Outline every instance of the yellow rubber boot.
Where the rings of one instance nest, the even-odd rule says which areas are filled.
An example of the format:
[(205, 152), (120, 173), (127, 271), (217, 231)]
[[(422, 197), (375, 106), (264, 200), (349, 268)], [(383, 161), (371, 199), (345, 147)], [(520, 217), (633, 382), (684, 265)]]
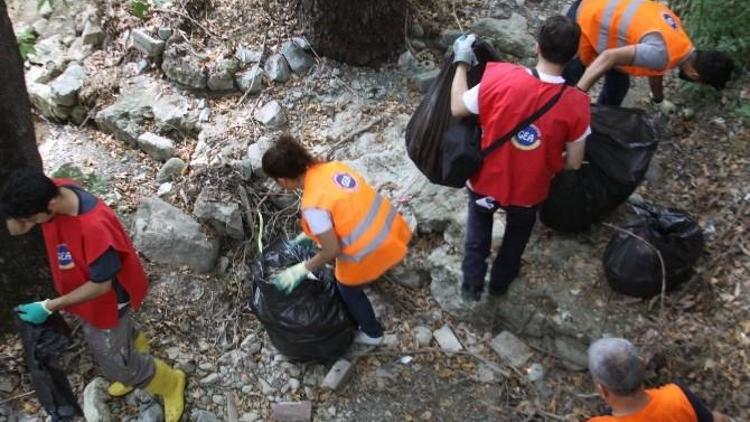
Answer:
[(163, 400), (164, 406), (165, 422), (178, 422), (182, 415), (184, 410), (185, 373), (180, 370), (175, 370), (159, 359), (154, 359), (155, 365), (155, 373), (153, 378), (146, 388), (149, 393), (161, 396)]
[[(121, 397), (126, 395), (130, 393), (134, 388), (119, 382), (112, 382), (108, 388), (108, 392), (111, 396), (116, 397)], [(142, 332), (138, 332), (138, 333), (134, 341), (134, 348), (137, 352), (142, 353), (149, 353), (149, 345), (147, 337)]]

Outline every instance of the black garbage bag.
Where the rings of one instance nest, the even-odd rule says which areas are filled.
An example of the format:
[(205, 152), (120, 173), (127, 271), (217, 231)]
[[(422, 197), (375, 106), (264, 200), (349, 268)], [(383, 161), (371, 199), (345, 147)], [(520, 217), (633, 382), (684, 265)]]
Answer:
[[(658, 207), (644, 203), (632, 206), (640, 218), (622, 228), (644, 239), (659, 250), (663, 258), (666, 275), (666, 290), (671, 291), (690, 278), (693, 273), (693, 266), (703, 252), (704, 241), (701, 228), (690, 216), (679, 210)], [(607, 245), (603, 259), (606, 279), (613, 290), (631, 296), (647, 298), (660, 294), (662, 287), (662, 268), (657, 254), (652, 247), (632, 235), (618, 231)]]
[[(454, 118), (451, 113), (451, 87), (457, 64), (453, 64), (453, 56), (451, 52), (444, 60), (439, 74), (429, 87), (422, 100), (407, 125), (405, 138), (408, 156), (425, 176), (433, 183), (449, 186), (443, 179), (442, 150), (442, 142), (444, 133), (454, 126), (463, 126), (455, 130), (469, 133), (473, 133), (479, 125), (478, 117), (474, 115), (463, 118)], [(474, 52), (479, 63), (469, 69), (467, 80), (468, 86), (471, 87), (479, 83), (484, 72), (487, 62), (500, 60), (500, 57), (490, 44), (482, 40), (477, 40), (474, 44)]]
[(585, 163), (580, 170), (569, 170), (561, 172), (553, 180), (548, 198), (542, 206), (540, 212), (540, 220), (549, 227), (562, 232), (581, 232), (610, 213), (627, 199), (644, 179), (651, 159), (658, 144), (655, 121), (653, 117), (646, 114), (643, 110), (608, 106), (593, 105), (591, 122), (592, 134), (586, 139)]
[(253, 291), (250, 307), (267, 331), (272, 342), (279, 351), (290, 359), (300, 361), (317, 361), (324, 362), (336, 359), (350, 346), (353, 340), (355, 325), (337, 290), (333, 270), (327, 267), (313, 272), (317, 280), (307, 278), (289, 295), (279, 291), (270, 281), (273, 275), (286, 268), (313, 256), (315, 252), (314, 248), (291, 247), (286, 241), (279, 240), (271, 245), (264, 253), (253, 269), (250, 280)]
[(70, 329), (59, 314), (53, 314), (42, 324), (31, 324), (22, 320), (14, 312), (14, 325), (22, 341), (26, 363), (37, 398), (53, 421), (72, 421), (75, 417), (83, 415), (66, 375), (60, 364), (60, 358), (70, 344)]

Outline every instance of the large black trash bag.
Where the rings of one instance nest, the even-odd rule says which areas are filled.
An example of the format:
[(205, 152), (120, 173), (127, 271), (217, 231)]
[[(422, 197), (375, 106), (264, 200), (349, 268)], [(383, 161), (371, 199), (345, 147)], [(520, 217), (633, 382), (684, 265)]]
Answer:
[(562, 232), (581, 232), (610, 213), (630, 196), (644, 179), (651, 159), (658, 144), (656, 127), (654, 117), (646, 114), (643, 110), (608, 106), (593, 105), (591, 122), (592, 134), (586, 139), (585, 162), (580, 170), (569, 170), (561, 172), (553, 180), (548, 198), (542, 206), (540, 212), (540, 220), (549, 227)]
[[(638, 220), (622, 228), (646, 240), (659, 250), (663, 258), (666, 274), (666, 290), (670, 291), (689, 279), (693, 273), (693, 266), (702, 253), (704, 242), (701, 228), (690, 216), (679, 210), (657, 207), (644, 203), (634, 205), (634, 209), (639, 216)], [(606, 278), (613, 290), (635, 297), (648, 298), (660, 294), (662, 287), (662, 269), (656, 252), (641, 240), (631, 235), (618, 231), (608, 243), (603, 259)]]
[[(431, 84), (407, 125), (405, 137), (408, 156), (425, 176), (433, 183), (450, 186), (443, 181), (442, 158), (442, 141), (444, 133), (454, 126), (465, 126), (459, 130), (471, 133), (479, 124), (478, 117), (474, 115), (462, 118), (453, 118), (451, 112), (451, 88), (456, 66), (453, 62), (453, 54), (449, 54), (444, 60), (439, 74)], [(479, 83), (484, 72), (487, 62), (500, 60), (498, 53), (486, 42), (482, 40), (477, 40), (473, 47), (478, 63), (470, 68), (467, 77), (468, 86), (471, 87)]]
[(256, 263), (251, 275), (251, 283), (253, 291), (250, 307), (266, 329), (273, 344), (280, 352), (292, 360), (325, 362), (336, 359), (349, 347), (353, 340), (355, 326), (336, 288), (333, 270), (327, 267), (313, 272), (319, 280), (306, 279), (289, 295), (279, 291), (270, 281), (272, 276), (287, 267), (312, 257), (316, 251), (312, 248), (291, 247), (288, 243), (280, 240), (274, 243), (264, 252), (260, 261)]
[(53, 421), (71, 421), (77, 416), (83, 415), (66, 375), (60, 364), (60, 358), (70, 344), (70, 329), (59, 314), (53, 314), (42, 324), (31, 324), (22, 320), (14, 312), (14, 324), (23, 344), (26, 364), (31, 376), (31, 381), (39, 401)]

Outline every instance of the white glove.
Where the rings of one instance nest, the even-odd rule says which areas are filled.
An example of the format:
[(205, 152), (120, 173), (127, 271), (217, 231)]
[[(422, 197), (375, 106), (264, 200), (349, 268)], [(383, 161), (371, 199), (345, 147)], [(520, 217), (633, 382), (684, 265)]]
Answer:
[(453, 42), (454, 63), (464, 63), (472, 66), (478, 63), (472, 47), (476, 39), (476, 34), (463, 34)]

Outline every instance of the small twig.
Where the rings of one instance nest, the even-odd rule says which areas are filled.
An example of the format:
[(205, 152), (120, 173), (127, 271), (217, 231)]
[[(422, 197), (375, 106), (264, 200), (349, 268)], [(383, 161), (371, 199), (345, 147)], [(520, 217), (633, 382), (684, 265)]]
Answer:
[(190, 21), (205, 32), (208, 35), (223, 41), (227, 39), (214, 33), (206, 27), (187, 14), (176, 10), (163, 9), (159, 8), (156, 8), (152, 11), (159, 13), (167, 13), (177, 15), (186, 19)]
[(25, 397), (29, 396), (35, 393), (35, 390), (31, 390), (31, 391), (19, 394), (0, 401), (0, 405)]
[(459, 20), (456, 10), (456, 4), (455, 0), (452, 0), (451, 5), (452, 3), (452, 12), (454, 19), (455, 19), (461, 33), (465, 32), (464, 31), (462, 26)]

